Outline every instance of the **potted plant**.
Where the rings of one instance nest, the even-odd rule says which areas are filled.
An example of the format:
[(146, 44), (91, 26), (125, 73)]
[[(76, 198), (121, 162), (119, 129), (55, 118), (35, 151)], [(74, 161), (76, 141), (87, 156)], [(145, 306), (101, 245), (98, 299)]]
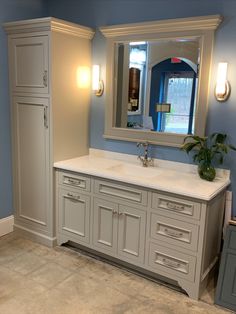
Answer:
[(200, 177), (208, 181), (213, 181), (215, 177), (216, 173), (214, 166), (217, 163), (222, 164), (225, 156), (231, 149), (236, 151), (236, 147), (228, 143), (227, 142), (227, 135), (220, 133), (214, 133), (208, 137), (202, 137), (191, 135), (186, 137), (182, 146), (181, 149), (188, 153), (194, 149), (195, 151), (193, 157), (193, 161), (198, 164), (198, 172)]

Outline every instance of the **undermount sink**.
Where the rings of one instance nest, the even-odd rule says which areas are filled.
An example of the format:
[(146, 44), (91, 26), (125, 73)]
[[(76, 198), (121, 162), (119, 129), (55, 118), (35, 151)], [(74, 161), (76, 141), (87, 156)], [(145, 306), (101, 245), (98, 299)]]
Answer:
[(155, 177), (161, 173), (161, 170), (154, 167), (148, 167), (150, 168), (139, 166), (140, 165), (124, 164), (120, 164), (108, 168), (107, 170), (118, 173), (123, 175), (135, 177), (150, 178)]

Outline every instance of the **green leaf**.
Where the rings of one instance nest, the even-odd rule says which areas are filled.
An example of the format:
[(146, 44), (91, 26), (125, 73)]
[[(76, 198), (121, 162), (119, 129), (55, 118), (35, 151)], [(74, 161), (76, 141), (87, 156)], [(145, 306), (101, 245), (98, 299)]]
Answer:
[(190, 142), (185, 144), (181, 147), (181, 150), (183, 150), (187, 152), (188, 153), (195, 147), (200, 143), (194, 143)]
[(229, 148), (236, 151), (236, 147), (230, 144), (229, 145), (228, 144)]

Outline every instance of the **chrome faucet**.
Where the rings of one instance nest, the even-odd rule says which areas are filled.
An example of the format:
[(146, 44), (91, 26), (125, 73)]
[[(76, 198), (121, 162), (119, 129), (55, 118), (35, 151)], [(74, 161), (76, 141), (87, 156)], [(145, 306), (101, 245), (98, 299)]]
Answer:
[(148, 156), (148, 149), (149, 145), (148, 142), (140, 143), (142, 142), (138, 143), (137, 142), (137, 147), (143, 147), (144, 149), (144, 156), (139, 155), (138, 158), (142, 163), (143, 167), (153, 166), (153, 159), (149, 157)]

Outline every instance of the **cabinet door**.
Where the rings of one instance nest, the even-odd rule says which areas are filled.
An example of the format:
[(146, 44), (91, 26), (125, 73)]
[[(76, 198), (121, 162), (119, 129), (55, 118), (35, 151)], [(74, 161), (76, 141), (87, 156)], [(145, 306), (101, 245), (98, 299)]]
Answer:
[(47, 123), (48, 100), (28, 97), (15, 97), (13, 100), (12, 115), (13, 113), (13, 150), (14, 190), (14, 194), (16, 214), (17, 219), (21, 219), (25, 223), (29, 223), (40, 229), (47, 229), (48, 222), (50, 218), (49, 187), (50, 174), (49, 153), (49, 129)]
[(97, 250), (99, 248), (106, 252), (115, 254), (117, 250), (117, 229), (118, 209), (118, 205), (111, 202), (96, 198), (94, 199), (93, 214), (93, 243)]
[(144, 263), (144, 252), (145, 238), (146, 218), (146, 214), (144, 211), (126, 206), (119, 205), (119, 219), (118, 242), (118, 255), (132, 260), (140, 263)]
[(59, 218), (59, 232), (63, 234), (68, 236), (70, 240), (75, 240), (84, 242), (89, 243), (89, 234), (90, 212), (90, 197), (77, 192), (72, 191), (68, 189), (60, 188), (59, 191), (59, 214), (58, 212)]
[(218, 280), (216, 298), (216, 303), (230, 309), (234, 311), (236, 311), (236, 256), (234, 252), (234, 254), (226, 253), (227, 254), (223, 257), (223, 261), (224, 265), (220, 265), (220, 275)]
[(11, 80), (12, 88), (13, 92), (38, 93), (48, 93), (48, 63), (48, 36), (37, 36), (33, 37), (19, 38), (14, 38), (10, 39), (10, 45), (9, 50), (11, 69)]

